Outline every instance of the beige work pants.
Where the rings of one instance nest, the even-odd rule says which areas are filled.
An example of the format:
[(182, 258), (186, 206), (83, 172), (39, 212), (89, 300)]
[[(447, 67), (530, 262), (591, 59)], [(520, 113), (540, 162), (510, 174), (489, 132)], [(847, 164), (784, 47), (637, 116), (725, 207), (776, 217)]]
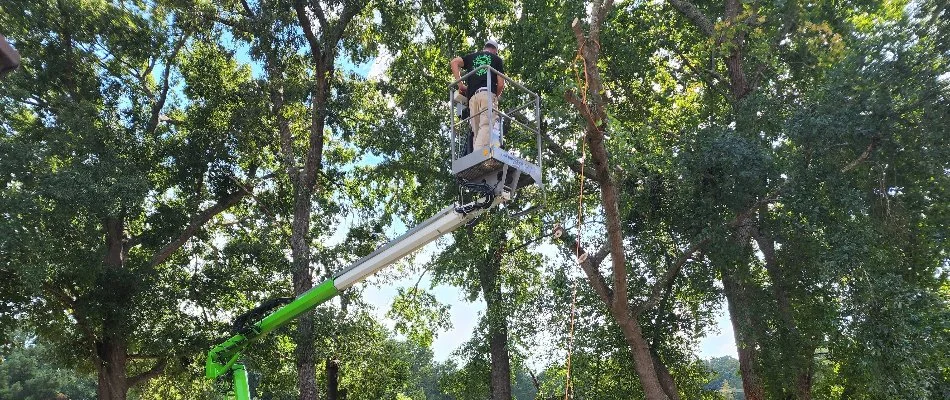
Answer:
[[(470, 122), (474, 134), (473, 149), (483, 148), (488, 146), (491, 139), (491, 128), (498, 119), (497, 110), (497, 97), (495, 97), (494, 106), (492, 112), (491, 121), (489, 120), (488, 111), (489, 104), (492, 97), (490, 92), (486, 90), (475, 93), (469, 101), (470, 115), (472, 115)], [(493, 144), (497, 146), (501, 144), (497, 143)]]

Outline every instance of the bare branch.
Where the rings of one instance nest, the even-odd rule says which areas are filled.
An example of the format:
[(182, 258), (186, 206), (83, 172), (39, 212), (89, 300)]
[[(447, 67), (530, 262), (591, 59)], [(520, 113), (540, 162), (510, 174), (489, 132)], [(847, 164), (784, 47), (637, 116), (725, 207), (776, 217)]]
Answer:
[(603, 127), (606, 117), (603, 98), (604, 89), (597, 62), (600, 56), (599, 30), (601, 25), (591, 26), (591, 37), (585, 37), (579, 19), (575, 18), (571, 26), (577, 42), (578, 52), (584, 62), (584, 81), (586, 88), (586, 92), (581, 94), (585, 99), (590, 101), (589, 105), (585, 104), (584, 108), (590, 121), (588, 131), (589, 139), (594, 140), (598, 137), (602, 137)]
[[(607, 239), (610, 246), (613, 288), (613, 293), (609, 307), (615, 315), (628, 314), (627, 268), (620, 229), (620, 220), (617, 193), (611, 174), (609, 158), (604, 142), (605, 138), (604, 131), (606, 123), (605, 103), (603, 99), (604, 90), (598, 64), (600, 47), (597, 38), (599, 27), (595, 31), (593, 27), (591, 37), (585, 38), (578, 19), (574, 19), (572, 27), (578, 46), (578, 52), (584, 63), (584, 95), (590, 98), (579, 99), (570, 92), (565, 93), (566, 100), (575, 106), (586, 122), (586, 140), (590, 147), (592, 163), (599, 177), (602, 204), (607, 221)], [(600, 25), (602, 21), (594, 21)], [(600, 277), (599, 271), (596, 277)]]
[(577, 108), (578, 111), (584, 119), (588, 128), (589, 133), (591, 130), (596, 131), (599, 129), (594, 117), (586, 104), (574, 93), (570, 91), (566, 91), (564, 96), (566, 100)]
[(606, 256), (610, 254), (610, 249), (608, 245), (603, 245), (591, 258), (591, 263), (599, 267), (602, 263)]

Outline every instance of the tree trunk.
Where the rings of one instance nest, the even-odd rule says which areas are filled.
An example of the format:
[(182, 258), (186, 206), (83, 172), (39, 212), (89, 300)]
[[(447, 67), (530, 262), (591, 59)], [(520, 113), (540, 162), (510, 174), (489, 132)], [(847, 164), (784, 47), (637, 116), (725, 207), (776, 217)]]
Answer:
[(771, 287), (777, 306), (779, 318), (782, 323), (781, 333), (787, 346), (782, 353), (784, 368), (788, 368), (785, 376), (790, 377), (788, 384), (794, 386), (786, 389), (793, 393), (798, 400), (811, 400), (812, 365), (814, 348), (807, 341), (799, 329), (794, 313), (788, 287), (788, 279), (781, 267), (776, 253), (775, 242), (771, 235), (764, 231), (762, 227), (756, 227), (753, 231), (755, 240), (765, 260), (766, 271), (772, 283)]
[(669, 370), (659, 357), (659, 355), (655, 350), (651, 348), (651, 355), (653, 359), (653, 365), (664, 391), (670, 400), (680, 400), (680, 397), (676, 387), (675, 382)]
[(755, 365), (758, 357), (754, 336), (750, 334), (752, 327), (752, 318), (748, 311), (747, 303), (732, 272), (723, 269), (722, 276), (725, 297), (726, 297), (736, 344), (740, 367), (740, 372), (743, 382), (743, 388), (746, 400), (765, 400), (765, 395), (761, 380), (757, 374)]
[(588, 141), (590, 145), (591, 157), (600, 180), (601, 194), (601, 202), (605, 212), (608, 244), (610, 249), (612, 268), (612, 275), (614, 286), (612, 304), (607, 305), (621, 328), (634, 360), (635, 368), (648, 400), (668, 400), (667, 395), (654, 368), (649, 345), (643, 336), (641, 327), (635, 316), (630, 311), (627, 294), (627, 272), (619, 210), (619, 196), (611, 175), (608, 153), (605, 146), (603, 133), (596, 127), (588, 127)]
[(339, 379), (340, 361), (329, 357), (326, 361), (327, 389), (327, 400), (343, 400), (343, 394), (339, 387)]
[[(102, 318), (103, 331), (101, 338), (96, 341), (95, 348), (98, 378), (97, 387), (97, 395), (100, 400), (126, 400), (128, 388), (127, 371), (128, 362), (126, 341), (119, 329), (123, 322), (117, 314), (119, 310), (109, 309)], [(102, 221), (105, 232), (105, 241), (106, 253), (103, 260), (107, 273), (113, 273), (118, 275), (123, 267), (127, 252), (125, 248), (124, 227), (124, 221), (117, 217), (109, 217)], [(113, 300), (121, 304), (126, 296), (119, 292)]]
[[(275, 86), (270, 89), (271, 110), (276, 120), (284, 167), (294, 189), (294, 204), (290, 243), (292, 258), (292, 280), (295, 295), (299, 296), (313, 287), (313, 276), (310, 264), (310, 226), (312, 197), (314, 185), (307, 181), (306, 170), (302, 174), (293, 151), (293, 140), (289, 121), (283, 115), (284, 100), (283, 87), (283, 67), (274, 48), (267, 52), (267, 70), (270, 80)], [(297, 386), (301, 400), (317, 400), (317, 391), (315, 353), (313, 339), (313, 311), (302, 314), (297, 320), (297, 328), (295, 336), (295, 362), (297, 370)]]
[(129, 387), (148, 381), (162, 373), (165, 367), (166, 360), (160, 360), (149, 370), (132, 377), (128, 377), (128, 344), (130, 332), (127, 328), (127, 309), (131, 308), (136, 288), (112, 287), (110, 280), (121, 279), (125, 273), (124, 264), (128, 255), (128, 239), (125, 234), (123, 216), (103, 218), (103, 224), (106, 253), (102, 259), (106, 270), (98, 283), (99, 299), (106, 305), (102, 310), (101, 322), (102, 330), (98, 335), (89, 323), (87, 316), (79, 313), (73, 307), (78, 327), (95, 346), (95, 365), (97, 372), (97, 397), (101, 400), (126, 400)]
[[(635, 369), (648, 400), (669, 400), (655, 368), (649, 344), (644, 338), (636, 313), (631, 312), (628, 294), (628, 275), (623, 233), (621, 227), (618, 190), (612, 177), (613, 173), (605, 143), (605, 131), (608, 122), (604, 98), (605, 91), (598, 64), (600, 57), (600, 32), (610, 10), (613, 5), (613, 1), (595, 2), (590, 12), (591, 19), (587, 36), (583, 32), (579, 19), (575, 19), (571, 26), (578, 44), (578, 49), (583, 57), (586, 89), (579, 98), (572, 92), (566, 93), (566, 99), (574, 104), (585, 122), (585, 139), (589, 145), (591, 161), (596, 172), (597, 182), (600, 187), (601, 201), (605, 216), (607, 243), (610, 255), (612, 290), (607, 294), (606, 282), (591, 282), (602, 289), (601, 297), (607, 304), (610, 313), (617, 322), (631, 351)], [(592, 279), (601, 279), (600, 271), (591, 271)]]
[[(654, 366), (654, 362), (650, 346), (644, 338), (643, 334), (638, 322), (631, 316), (621, 317), (615, 316), (615, 318), (619, 324), (623, 333), (625, 340), (631, 350), (631, 354), (634, 362), (634, 367), (642, 386), (647, 400), (670, 400), (660, 381), (658, 374)], [(674, 393), (677, 389), (673, 388)]]
[[(297, 183), (295, 187), (295, 201), (291, 237), (291, 247), (293, 259), (293, 283), (295, 295), (299, 296), (313, 287), (313, 279), (310, 264), (310, 256), (309, 235), (311, 211), (311, 191)], [(314, 342), (313, 337), (313, 315), (311, 310), (297, 319), (297, 330), (295, 339), (296, 347), (295, 351), (297, 372), (297, 383), (300, 400), (317, 400), (317, 389)]]
[(125, 342), (121, 339), (113, 336), (96, 343), (97, 366), (98, 373), (97, 392), (97, 396), (99, 400), (125, 400), (127, 397), (128, 386), (126, 373), (128, 361)]
[[(732, 38), (719, 38), (720, 42), (727, 40), (731, 42), (730, 51), (728, 55), (723, 58), (726, 65), (729, 77), (729, 86), (733, 102), (737, 102), (745, 97), (751, 90), (743, 64), (743, 53), (746, 34), (740, 28)], [(731, 25), (735, 25), (740, 23), (737, 18), (742, 8), (741, 4), (739, 0), (726, 0), (725, 9), (725, 15), (727, 22)]]
[[(488, 325), (488, 335), (490, 354), (490, 387), (492, 400), (512, 400), (510, 359), (508, 349), (507, 315), (501, 295), (501, 288), (497, 277), (500, 272), (501, 260), (505, 245), (499, 245), (493, 254), (486, 258), (483, 265), (478, 266), (481, 289), (486, 302), (486, 314)], [(492, 243), (504, 243), (504, 237), (501, 236)]]
[(489, 328), (490, 334), (491, 374), (491, 400), (511, 400), (512, 398), (510, 361), (508, 349), (508, 345), (507, 328), (505, 323), (502, 323), (497, 326)]

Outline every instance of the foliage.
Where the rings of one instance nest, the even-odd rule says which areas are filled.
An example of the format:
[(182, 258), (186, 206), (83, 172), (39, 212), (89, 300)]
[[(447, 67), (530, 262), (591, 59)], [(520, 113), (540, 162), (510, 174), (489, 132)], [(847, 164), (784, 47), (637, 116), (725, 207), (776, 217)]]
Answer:
[(732, 389), (742, 388), (742, 382), (739, 373), (739, 364), (738, 360), (730, 356), (725, 356), (721, 357), (714, 357), (705, 361), (706, 366), (714, 376), (704, 389), (717, 391), (728, 384)]
[(9, 399), (34, 400), (64, 399), (77, 400), (91, 400), (96, 397), (94, 378), (84, 374), (78, 374), (60, 363), (47, 345), (18, 331), (14, 335), (14, 339), (10, 344), (14, 348), (0, 360), (0, 398)]
[[(107, 375), (100, 350), (111, 344), (129, 361), (122, 377), (150, 376), (130, 392), (137, 398), (220, 399), (228, 384), (202, 380), (203, 352), (228, 335), (231, 319), (269, 298), (293, 295), (291, 276), (325, 278), (457, 199), (457, 183), (448, 171), (445, 100), (449, 58), (476, 49), (486, 38), (499, 38), (509, 74), (543, 97), (546, 200), (541, 211), (516, 219), (510, 213), (538, 198), (533, 188), (511, 205), (440, 241), (433, 258), (405, 260), (383, 280), (423, 273), (459, 289), (460, 297), (488, 305), (471, 339), (448, 362), (435, 362), (429, 346), (450, 324), (447, 304), (417, 285), (400, 289), (386, 315), (395, 331), (371, 316), (358, 288), (315, 311), (311, 337), (294, 340), (292, 327), (276, 331), (246, 354), (259, 398), (286, 399), (298, 397), (295, 355), (300, 339), (314, 345), (317, 382), (326, 382), (326, 364), (339, 360), (341, 384), (350, 399), (486, 399), (491, 391), (491, 340), (504, 335), (516, 398), (563, 397), (569, 344), (575, 398), (644, 398), (624, 331), (567, 249), (545, 237), (557, 222), (593, 256), (607, 241), (602, 181), (587, 177), (580, 195), (580, 159), (589, 175), (596, 166), (581, 150), (586, 123), (564, 92), (604, 99), (604, 140), (617, 197), (630, 306), (655, 300), (633, 317), (657, 362), (668, 368), (681, 398), (712, 398), (743, 385), (737, 359), (698, 360), (695, 354), (721, 309), (729, 309), (748, 363), (766, 398), (939, 399), (950, 393), (950, 281), (947, 250), (950, 215), (950, 106), (950, 12), (942, 1), (708, 1), (614, 1), (602, 24), (595, 71), (584, 64), (570, 23), (578, 17), (584, 33), (596, 2), (557, 0), (383, 0), (367, 2), (327, 50), (329, 67), (322, 76), (291, 1), (203, 1), (9, 0), (0, 5), (0, 24), (24, 57), (24, 68), (6, 77), (0, 88), (0, 329), (5, 359), (0, 366), (0, 397), (91, 396), (89, 374)], [(295, 173), (316, 143), (322, 151), (312, 192), (302, 191)], [(371, 79), (353, 71), (385, 59), (384, 71)], [(353, 1), (324, 1), (332, 21)], [(584, 78), (598, 72), (605, 90), (591, 94)], [(531, 139), (512, 132), (509, 143), (525, 152)], [(324, 77), (330, 90), (321, 106), (314, 87)], [(301, 259), (289, 243), (302, 236), (308, 254)], [(520, 101), (511, 89), (500, 103), (507, 108)], [(306, 215), (306, 231), (293, 233), (297, 215)], [(334, 33), (314, 21), (320, 41)], [(609, 277), (610, 256), (597, 271)]]

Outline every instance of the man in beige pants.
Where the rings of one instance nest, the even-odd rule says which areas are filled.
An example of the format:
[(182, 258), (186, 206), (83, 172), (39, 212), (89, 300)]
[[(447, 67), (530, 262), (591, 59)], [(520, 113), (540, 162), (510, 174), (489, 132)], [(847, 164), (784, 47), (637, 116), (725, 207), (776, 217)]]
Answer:
[(18, 68), (21, 59), (19, 54), (9, 43), (3, 35), (0, 35), (0, 77), (1, 77)]
[[(491, 145), (498, 147), (499, 143), (490, 143), (491, 135), (491, 128), (497, 119), (497, 101), (505, 88), (505, 80), (493, 72), (486, 69), (483, 69), (469, 76), (464, 83), (459, 83), (459, 90), (467, 96), (471, 118), (470, 123), (475, 134), (473, 148), (477, 149), (487, 147)], [(482, 51), (472, 53), (462, 57), (456, 57), (450, 61), (452, 72), (456, 79), (460, 79), (463, 69), (467, 72), (484, 65), (489, 65), (500, 73), (504, 73), (504, 64), (502, 59), (497, 56), (499, 44), (494, 40), (487, 40)], [(489, 107), (493, 108), (491, 117), (489, 120)], [(490, 79), (493, 88), (487, 87)]]

